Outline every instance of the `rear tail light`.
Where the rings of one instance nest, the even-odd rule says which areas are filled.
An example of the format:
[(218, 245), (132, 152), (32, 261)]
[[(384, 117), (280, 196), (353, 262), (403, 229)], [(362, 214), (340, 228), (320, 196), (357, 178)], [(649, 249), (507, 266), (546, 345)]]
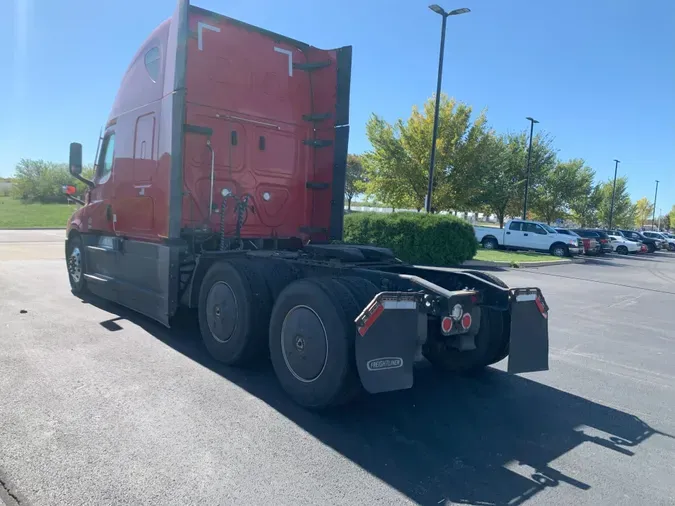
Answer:
[(451, 317), (447, 316), (441, 320), (441, 329), (443, 333), (444, 334), (448, 334), (452, 331), (453, 325), (453, 320)]
[(466, 313), (462, 316), (461, 320), (461, 324), (464, 330), (466, 330), (470, 328), (472, 322), (472, 318), (470, 313)]
[(535, 303), (536, 305), (543, 317), (547, 319), (548, 316), (547, 313), (546, 307), (545, 307), (543, 302), (539, 296), (538, 295), (535, 299)]

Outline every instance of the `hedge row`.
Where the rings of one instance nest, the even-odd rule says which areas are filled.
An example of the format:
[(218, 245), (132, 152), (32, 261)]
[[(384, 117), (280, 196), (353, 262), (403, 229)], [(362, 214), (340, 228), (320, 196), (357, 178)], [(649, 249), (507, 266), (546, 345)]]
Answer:
[(344, 224), (344, 242), (348, 243), (376, 245), (392, 249), (396, 256), (402, 260), (414, 264), (436, 266), (448, 266), (457, 265), (474, 257), (477, 250), (477, 243), (474, 230), (470, 224), (454, 216), (422, 213), (399, 212), (395, 213), (358, 212), (345, 215)]

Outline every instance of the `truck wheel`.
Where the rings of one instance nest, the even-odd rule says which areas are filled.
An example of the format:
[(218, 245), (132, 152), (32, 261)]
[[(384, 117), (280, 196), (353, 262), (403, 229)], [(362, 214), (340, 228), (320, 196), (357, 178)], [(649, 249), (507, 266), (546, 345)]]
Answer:
[(458, 373), (466, 373), (478, 371), (493, 363), (497, 362), (508, 355), (508, 328), (504, 325), (506, 320), (503, 312), (489, 309), (481, 308), (481, 324), (479, 332), (475, 337), (476, 350), (461, 351), (451, 346), (447, 340), (440, 334), (440, 326), (436, 325), (430, 326), (427, 341), (423, 347), (423, 355), (434, 367), (445, 372)]
[(202, 338), (210, 354), (219, 361), (229, 365), (236, 365), (244, 363), (265, 353), (266, 347), (266, 335), (271, 303), (269, 292), (264, 280), (248, 260), (240, 259), (214, 263), (209, 270), (202, 281), (199, 297), (198, 317)]
[(309, 409), (320, 409), (349, 402), (360, 390), (360, 383), (356, 369), (354, 350), (354, 342), (356, 331), (354, 320), (359, 310), (356, 301), (347, 288), (333, 278), (308, 278), (293, 282), (282, 291), (274, 306), (270, 320), (269, 337), (270, 356), (274, 369), (283, 389), (299, 404)]
[(627, 255), (628, 253), (628, 248), (625, 246), (621, 245), (616, 248), (616, 252), (621, 255)]
[(335, 278), (336, 281), (346, 287), (354, 297), (359, 307), (358, 312), (360, 313), (373, 299), (381, 290), (373, 283), (367, 279), (354, 276), (348, 276)]
[(562, 244), (555, 244), (551, 246), (550, 253), (555, 256), (560, 257), (565, 257), (569, 256), (569, 251), (566, 245)]
[(87, 289), (84, 275), (85, 273), (85, 252), (82, 240), (80, 236), (76, 234), (69, 238), (67, 243), (66, 262), (72, 293), (78, 295), (86, 293)]
[(496, 239), (491, 237), (487, 237), (482, 240), (482, 242), (483, 248), (487, 250), (496, 250), (498, 247), (498, 243)]

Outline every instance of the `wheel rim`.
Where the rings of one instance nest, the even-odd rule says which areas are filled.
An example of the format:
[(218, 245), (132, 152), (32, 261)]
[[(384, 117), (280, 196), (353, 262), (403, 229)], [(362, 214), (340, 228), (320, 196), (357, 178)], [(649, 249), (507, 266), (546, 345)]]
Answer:
[(289, 311), (284, 319), (281, 330), (281, 349), (287, 368), (296, 379), (302, 382), (311, 383), (320, 377), (324, 370), (327, 362), (328, 342), (326, 330), (322, 320), (312, 308), (304, 305), (299, 305), (294, 307)]
[(489, 250), (494, 249), (494, 245), (493, 241), (486, 241), (484, 244), (484, 248)]
[(559, 247), (558, 247), (554, 249), (554, 255), (560, 257), (564, 256), (565, 255), (565, 251), (563, 248)]
[(237, 326), (238, 320), (238, 304), (232, 288), (226, 282), (217, 282), (210, 288), (206, 302), (206, 310), (208, 327), (214, 339), (219, 342), (224, 343), (230, 340)]
[(68, 262), (68, 267), (69, 273), (72, 279), (75, 283), (79, 283), (81, 279), (82, 275), (82, 263), (81, 252), (78, 246), (75, 246), (72, 250), (69, 257)]

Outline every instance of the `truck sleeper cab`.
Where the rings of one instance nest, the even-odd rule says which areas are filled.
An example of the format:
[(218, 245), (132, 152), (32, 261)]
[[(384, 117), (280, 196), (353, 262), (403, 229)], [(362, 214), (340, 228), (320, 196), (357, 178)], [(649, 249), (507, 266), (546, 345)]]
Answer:
[(179, 305), (197, 309), (201, 335), (210, 354), (226, 364), (241, 365), (269, 354), (276, 374), (285, 391), (300, 405), (317, 409), (349, 401), (364, 388), (370, 394), (412, 387), (414, 362), (421, 356), (446, 371), (475, 371), (509, 356), (509, 371), (515, 373), (548, 369), (548, 307), (539, 288), (511, 288), (488, 274), (457, 269), (418, 268), (402, 263), (387, 249), (366, 245), (334, 244), (342, 239), (351, 62), (351, 47), (325, 51), (180, 1), (172, 17), (160, 25), (137, 52), (123, 79), (102, 136), (93, 181), (81, 177), (82, 145), (71, 143), (70, 172), (89, 186), (84, 205), (69, 218), (65, 256), (73, 293), (92, 293), (130, 308), (169, 326)]

